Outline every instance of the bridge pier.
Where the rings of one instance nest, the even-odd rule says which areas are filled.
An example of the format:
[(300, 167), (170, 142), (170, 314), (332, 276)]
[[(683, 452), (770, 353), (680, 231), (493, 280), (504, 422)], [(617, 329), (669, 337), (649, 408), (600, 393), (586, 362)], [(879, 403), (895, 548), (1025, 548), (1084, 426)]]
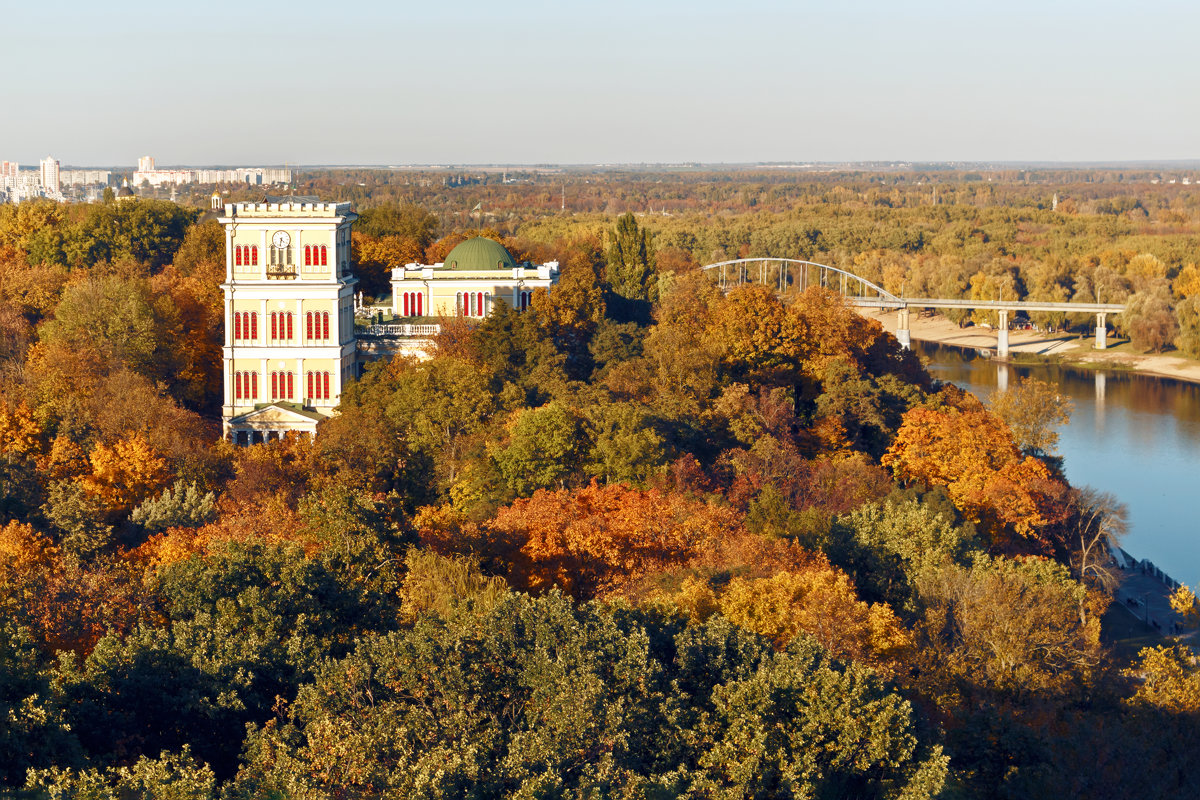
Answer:
[(1008, 310), (999, 310), (999, 325), (997, 329), (997, 356), (1000, 358), (1007, 358), (1009, 354)]
[(1106, 312), (1097, 312), (1097, 322), (1095, 330), (1095, 342), (1094, 349), (1102, 350), (1106, 349), (1107, 343), (1107, 332), (1105, 319), (1106, 317)]
[(896, 337), (902, 348), (906, 350), (911, 349), (910, 313), (908, 307), (903, 307), (898, 310), (898, 315)]

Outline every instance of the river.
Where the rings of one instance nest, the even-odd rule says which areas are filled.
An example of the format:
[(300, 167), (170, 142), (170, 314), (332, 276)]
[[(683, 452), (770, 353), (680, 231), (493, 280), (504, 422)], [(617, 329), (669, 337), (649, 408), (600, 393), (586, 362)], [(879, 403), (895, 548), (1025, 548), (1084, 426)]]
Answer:
[(1070, 424), (1060, 429), (1059, 449), (1069, 483), (1110, 492), (1127, 505), (1130, 531), (1121, 546), (1137, 559), (1148, 558), (1170, 576), (1193, 587), (1200, 583), (1200, 385), (1126, 372), (1081, 370), (1055, 365), (1017, 365), (997, 363), (967, 350), (923, 342), (912, 342), (935, 378), (952, 382), (986, 400), (989, 394), (1028, 375), (1055, 383), (1074, 403)]

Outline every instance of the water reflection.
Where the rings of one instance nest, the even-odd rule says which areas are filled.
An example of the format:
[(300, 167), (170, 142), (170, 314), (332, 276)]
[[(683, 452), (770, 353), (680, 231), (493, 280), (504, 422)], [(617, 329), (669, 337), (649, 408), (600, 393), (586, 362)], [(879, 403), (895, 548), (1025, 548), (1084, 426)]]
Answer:
[(1193, 585), (1200, 582), (1200, 501), (1197, 497), (1196, 477), (1200, 474), (1200, 386), (1186, 382), (1116, 371), (1092, 371), (1054, 365), (1012, 365), (995, 363), (969, 350), (916, 342), (913, 349), (927, 361), (931, 373), (937, 378), (955, 383), (983, 398), (1029, 375), (1054, 383), (1074, 403), (1071, 424), (1061, 431), (1059, 445), (1069, 480), (1076, 485), (1089, 485), (1114, 494), (1130, 507), (1131, 532), (1124, 545), (1138, 558), (1149, 558), (1177, 579)]

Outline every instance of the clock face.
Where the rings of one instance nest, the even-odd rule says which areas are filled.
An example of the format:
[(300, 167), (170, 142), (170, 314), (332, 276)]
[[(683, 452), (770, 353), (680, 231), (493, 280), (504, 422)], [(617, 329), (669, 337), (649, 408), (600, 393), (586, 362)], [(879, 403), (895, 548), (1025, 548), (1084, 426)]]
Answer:
[(285, 248), (290, 244), (290, 237), (288, 233), (284, 231), (277, 231), (272, 238), (272, 242), (275, 247), (280, 249)]

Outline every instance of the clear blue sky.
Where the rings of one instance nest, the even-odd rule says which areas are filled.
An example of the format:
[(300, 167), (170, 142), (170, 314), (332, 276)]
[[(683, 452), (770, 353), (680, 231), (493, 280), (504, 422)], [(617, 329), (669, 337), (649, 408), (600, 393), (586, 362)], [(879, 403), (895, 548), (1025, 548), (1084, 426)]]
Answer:
[(309, 164), (703, 162), (878, 160), (1127, 160), (1200, 158), (1199, 54), (1200, 4), (1193, 2), (1029, 2), (799, 0), (546, 2), (272, 2), (213, 0), (207, 2), (14, 0), (3, 4), (6, 74), (0, 92), (0, 158), (31, 163), (49, 153), (69, 164), (133, 164), (140, 154), (153, 154), (160, 164)]

